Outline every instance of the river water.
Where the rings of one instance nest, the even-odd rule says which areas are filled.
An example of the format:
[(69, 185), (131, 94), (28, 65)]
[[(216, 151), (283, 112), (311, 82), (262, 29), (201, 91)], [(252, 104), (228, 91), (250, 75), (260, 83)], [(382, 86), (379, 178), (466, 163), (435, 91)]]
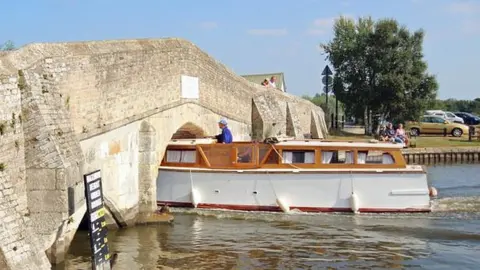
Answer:
[[(175, 221), (173, 225), (164, 224), (144, 226), (109, 232), (110, 250), (119, 254), (114, 270), (155, 269), (383, 269), (392, 268), (415, 269), (480, 269), (480, 165), (429, 166), (429, 182), (439, 190), (439, 196), (434, 202), (434, 212), (426, 214), (303, 214), (228, 212), (205, 210), (185, 210), (175, 209)], [(79, 231), (75, 237), (66, 260), (66, 269), (90, 269), (90, 248), (86, 231)]]

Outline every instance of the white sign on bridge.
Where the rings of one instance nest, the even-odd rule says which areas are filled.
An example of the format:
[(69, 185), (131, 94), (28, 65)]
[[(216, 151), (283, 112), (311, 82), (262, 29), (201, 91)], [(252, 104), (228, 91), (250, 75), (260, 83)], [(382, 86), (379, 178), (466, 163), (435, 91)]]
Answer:
[(199, 81), (198, 77), (194, 77), (183, 75), (181, 77), (181, 92), (182, 98), (198, 99), (199, 97)]

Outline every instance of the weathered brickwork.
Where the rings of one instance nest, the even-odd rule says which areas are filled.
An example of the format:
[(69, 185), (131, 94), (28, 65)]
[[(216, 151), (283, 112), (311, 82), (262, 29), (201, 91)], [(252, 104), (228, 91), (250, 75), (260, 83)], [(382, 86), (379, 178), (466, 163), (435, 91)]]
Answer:
[(16, 76), (0, 76), (0, 154), (0, 172), (2, 169), (8, 172), (18, 198), (19, 205), (17, 210), (24, 214), (27, 212), (27, 198), (26, 196), (24, 154), (24, 141), (22, 129), (23, 121), (20, 98), (21, 99), (20, 91), (17, 86), (17, 80)]
[[(0, 237), (7, 237), (17, 245), (31, 248), (23, 251), (25, 266), (46, 261), (43, 251), (47, 250), (51, 262), (59, 262), (85, 210), (82, 175), (101, 168), (107, 199), (113, 212), (123, 215), (126, 223), (135, 214), (153, 210), (156, 200), (156, 167), (163, 156), (166, 145), (174, 134), (215, 134), (219, 131), (216, 123), (221, 116), (227, 118), (236, 139), (245, 139), (284, 135), (300, 138), (307, 134), (319, 139), (327, 135), (323, 111), (309, 102), (289, 94), (270, 90), (254, 84), (237, 75), (189, 42), (181, 39), (161, 39), (157, 40), (132, 40), (73, 43), (31, 44), (12, 52), (0, 54), (0, 171), (4, 176), (1, 180), (12, 187), (0, 186), (0, 207), (9, 207), (8, 216), (22, 233), (13, 235), (3, 226)], [(182, 75), (199, 78), (199, 99), (182, 98)], [(0, 241), (0, 269), (14, 269), (21, 260), (9, 250), (9, 246)], [(13, 191), (16, 196), (14, 200), (9, 197)], [(37, 269), (47, 269), (39, 264)], [(36, 235), (26, 238), (26, 234)]]
[(0, 231), (0, 269), (40, 269), (46, 269), (51, 265), (43, 254), (37, 255), (38, 249), (36, 245), (36, 237), (33, 233), (29, 225), (31, 222), (30, 213), (27, 207), (26, 175), (24, 141), (22, 126), (24, 121), (21, 108), (21, 95), (18, 86), (18, 80), (16, 74), (9, 76), (0, 76), (0, 188)]
[(4, 171), (0, 173), (0, 218), (2, 221), (0, 224), (0, 269), (26, 269), (30, 270), (43, 269), (50, 269), (50, 264), (44, 253), (38, 252), (42, 250), (39, 246), (35, 235), (33, 235), (28, 224), (28, 218), (25, 217), (21, 210), (25, 208), (17, 195), (9, 175), (7, 175), (8, 171)]

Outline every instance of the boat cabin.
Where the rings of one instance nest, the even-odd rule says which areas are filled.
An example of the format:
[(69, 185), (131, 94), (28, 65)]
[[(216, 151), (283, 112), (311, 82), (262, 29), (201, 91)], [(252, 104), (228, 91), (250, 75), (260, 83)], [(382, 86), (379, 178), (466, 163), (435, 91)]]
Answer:
[(406, 163), (401, 152), (402, 145), (389, 143), (351, 142), (346, 142), (315, 140), (307, 140), (303, 141), (295, 140), (282, 141), (272, 144), (257, 142), (236, 142), (229, 144), (218, 144), (215, 140), (207, 139), (173, 140), (168, 146), (160, 166), (165, 167), (186, 167), (220, 169), (350, 169), (361, 169), (370, 168), (374, 169), (389, 168), (406, 168)]

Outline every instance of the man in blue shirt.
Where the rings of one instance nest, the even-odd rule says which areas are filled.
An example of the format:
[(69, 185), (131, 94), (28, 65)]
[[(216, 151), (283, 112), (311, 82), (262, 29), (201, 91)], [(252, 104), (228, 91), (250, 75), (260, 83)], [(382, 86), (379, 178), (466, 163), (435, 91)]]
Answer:
[(225, 119), (221, 119), (218, 123), (219, 127), (222, 131), (221, 134), (214, 136), (217, 140), (218, 143), (223, 143), (227, 144), (232, 143), (233, 139), (231, 132), (227, 126), (227, 122)]

